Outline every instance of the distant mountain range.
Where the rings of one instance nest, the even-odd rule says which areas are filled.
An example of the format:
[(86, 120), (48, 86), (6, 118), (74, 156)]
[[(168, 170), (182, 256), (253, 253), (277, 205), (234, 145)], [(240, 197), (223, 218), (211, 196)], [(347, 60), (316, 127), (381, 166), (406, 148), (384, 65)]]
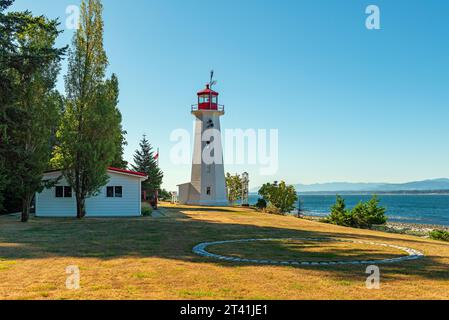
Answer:
[[(305, 185), (307, 184), (298, 184), (294, 185), (296, 190), (301, 193), (335, 193), (342, 192), (346, 193), (355, 192), (367, 192), (371, 193), (376, 192), (383, 193), (394, 192), (425, 192), (440, 191), (447, 190), (449, 193), (449, 179), (445, 178), (435, 179), (396, 184), (388, 183), (361, 183), (339, 182)], [(256, 188), (251, 191), (257, 192), (259, 188)]]

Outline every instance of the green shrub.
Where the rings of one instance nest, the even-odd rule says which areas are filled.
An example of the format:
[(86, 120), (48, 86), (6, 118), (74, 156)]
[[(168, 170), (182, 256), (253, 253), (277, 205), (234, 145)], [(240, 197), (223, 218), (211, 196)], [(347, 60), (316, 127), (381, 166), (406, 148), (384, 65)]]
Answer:
[(338, 196), (337, 197), (336, 203), (332, 206), (330, 215), (325, 220), (326, 222), (342, 226), (361, 228), (369, 228), (373, 225), (381, 225), (387, 223), (387, 218), (385, 214), (385, 208), (379, 206), (379, 199), (375, 196), (369, 201), (365, 203), (361, 202), (358, 204), (351, 210), (346, 209), (345, 201), (342, 197)]
[(268, 204), (264, 210), (266, 213), (275, 214), (283, 214), (282, 210), (277, 207), (270, 202), (269, 204), (268, 202)]
[(267, 202), (263, 198), (259, 198), (256, 204), (255, 203), (255, 207), (261, 210), (266, 208), (267, 206)]
[(277, 208), (280, 212), (278, 213), (286, 213), (290, 212), (295, 208), (295, 204), (298, 199), (296, 191), (294, 187), (290, 185), (288, 185), (283, 181), (279, 182), (281, 183), (275, 182), (273, 184), (269, 183), (264, 184), (260, 189), (258, 193), (264, 199), (268, 202), (267, 210), (271, 203), (271, 210)]
[(143, 216), (151, 216), (153, 211), (151, 207), (147, 206), (143, 206), (141, 210), (142, 217)]
[(435, 230), (431, 232), (430, 231), (429, 235), (431, 239), (435, 240), (448, 241), (449, 243), (449, 232), (442, 230)]

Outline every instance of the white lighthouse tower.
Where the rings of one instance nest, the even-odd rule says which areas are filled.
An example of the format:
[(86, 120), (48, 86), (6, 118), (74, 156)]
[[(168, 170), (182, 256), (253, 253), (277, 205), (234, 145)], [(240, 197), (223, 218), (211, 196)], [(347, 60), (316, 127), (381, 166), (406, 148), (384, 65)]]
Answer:
[(191, 112), (195, 119), (195, 125), (193, 159), (191, 174), (191, 182), (185, 184), (179, 185), (179, 203), (191, 205), (222, 206), (228, 205), (227, 194), (224, 171), (223, 156), (223, 151), (221, 139), (220, 117), (225, 113), (223, 105), (218, 104), (218, 99), (219, 93), (213, 90), (212, 87), (215, 83), (212, 79), (213, 74), (212, 72), (211, 83), (207, 84), (205, 89), (197, 93), (198, 99), (198, 104), (192, 105)]

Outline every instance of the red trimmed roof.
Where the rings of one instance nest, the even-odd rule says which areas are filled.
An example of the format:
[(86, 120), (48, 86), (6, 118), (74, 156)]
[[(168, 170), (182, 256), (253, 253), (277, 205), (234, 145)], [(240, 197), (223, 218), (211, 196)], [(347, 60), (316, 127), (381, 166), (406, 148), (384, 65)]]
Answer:
[(133, 171), (118, 168), (110, 167), (109, 166), (108, 170), (111, 171), (123, 173), (139, 176), (143, 177), (147, 177), (148, 176), (144, 173)]
[[(108, 171), (110, 171), (122, 173), (139, 176), (142, 177), (146, 177), (148, 176), (144, 173), (133, 171), (117, 168), (112, 167), (108, 167)], [(63, 170), (58, 170), (58, 169), (56, 170), (50, 170), (43, 172), (46, 173), (60, 172)]]
[(218, 96), (219, 94), (219, 93), (215, 91), (210, 89), (209, 84), (206, 84), (206, 88), (203, 90), (197, 93), (197, 95), (212, 94), (210, 95)]

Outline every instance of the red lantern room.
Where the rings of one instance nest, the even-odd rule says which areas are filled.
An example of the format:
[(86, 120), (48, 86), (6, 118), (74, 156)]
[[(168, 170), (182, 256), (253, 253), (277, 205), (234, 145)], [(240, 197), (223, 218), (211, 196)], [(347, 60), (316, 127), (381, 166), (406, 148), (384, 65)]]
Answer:
[(207, 84), (205, 89), (197, 93), (198, 97), (198, 110), (218, 110), (218, 97), (219, 93), (214, 91), (210, 88), (210, 84)]

